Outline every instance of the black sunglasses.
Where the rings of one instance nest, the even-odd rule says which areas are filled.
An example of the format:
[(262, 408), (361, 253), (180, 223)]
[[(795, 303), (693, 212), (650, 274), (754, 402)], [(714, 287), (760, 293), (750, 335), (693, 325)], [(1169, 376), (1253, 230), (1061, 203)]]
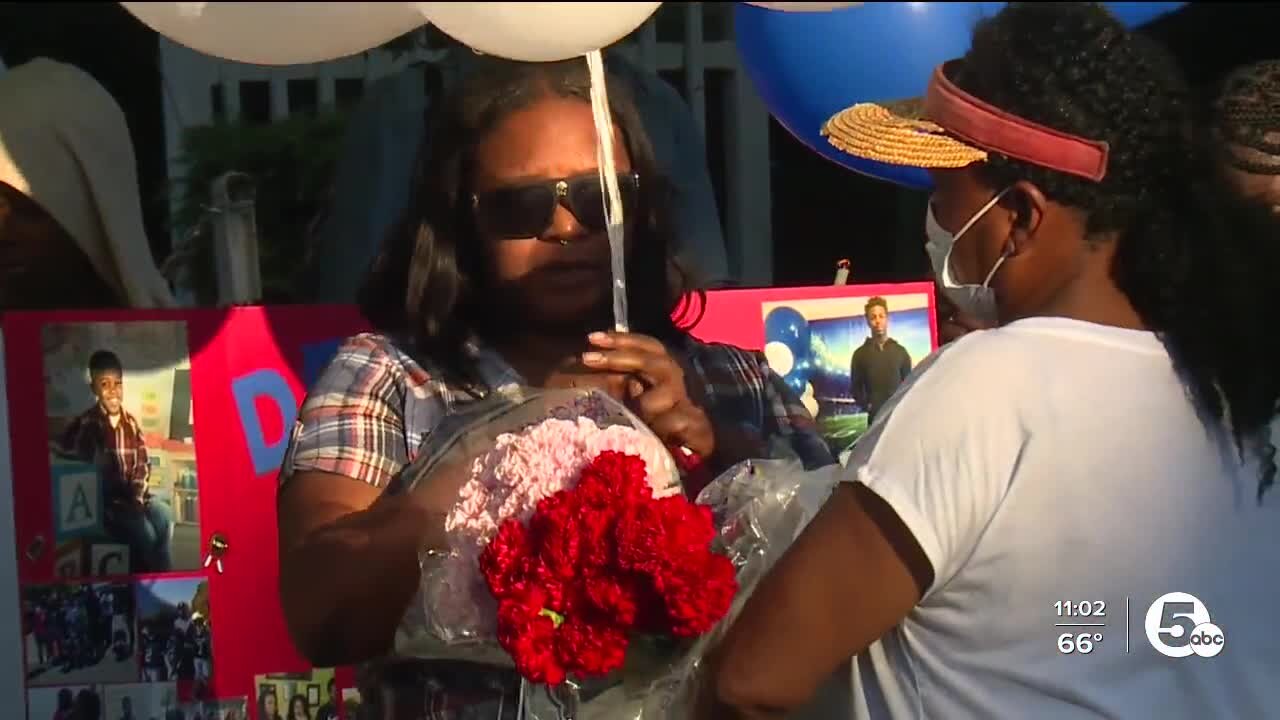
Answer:
[[(505, 187), (473, 195), (472, 203), (476, 221), (481, 232), (493, 237), (508, 239), (540, 237), (550, 228), (556, 207), (563, 204), (588, 232), (604, 232), (607, 226), (599, 175), (592, 173), (576, 177)], [(617, 175), (624, 215), (630, 213), (638, 206), (639, 176), (632, 171)]]

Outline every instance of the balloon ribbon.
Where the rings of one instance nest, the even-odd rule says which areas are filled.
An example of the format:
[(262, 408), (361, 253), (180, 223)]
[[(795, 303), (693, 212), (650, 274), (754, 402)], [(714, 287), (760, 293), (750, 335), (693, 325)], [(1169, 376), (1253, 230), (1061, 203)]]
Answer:
[(586, 55), (591, 84), (590, 95), (597, 140), (596, 149), (598, 173), (601, 186), (611, 258), (613, 312), (616, 332), (625, 332), (629, 331), (625, 269), (625, 229), (623, 208), (615, 163), (613, 126), (606, 88), (606, 76), (601, 50), (595, 50)]

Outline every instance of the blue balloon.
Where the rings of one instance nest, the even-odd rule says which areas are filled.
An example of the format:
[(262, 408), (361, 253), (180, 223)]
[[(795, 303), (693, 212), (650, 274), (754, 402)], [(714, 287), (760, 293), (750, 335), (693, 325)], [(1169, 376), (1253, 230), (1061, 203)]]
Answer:
[(771, 310), (765, 319), (765, 343), (779, 342), (788, 347), (794, 359), (792, 367), (782, 379), (798, 393), (803, 393), (809, 375), (811, 350), (811, 330), (805, 317), (795, 309), (787, 306), (782, 306)]
[[(827, 118), (856, 102), (898, 100), (922, 95), (932, 71), (939, 63), (963, 55), (969, 47), (972, 29), (980, 19), (996, 14), (1006, 3), (1000, 2), (876, 2), (829, 12), (780, 12), (738, 2), (735, 12), (735, 33), (742, 64), (773, 116), (797, 138), (824, 157), (860, 173), (911, 187), (928, 188), (932, 183), (924, 170), (858, 159), (832, 147), (820, 131)], [(1109, 9), (1128, 26), (1142, 24), (1187, 4), (1180, 2), (1107, 2)]]

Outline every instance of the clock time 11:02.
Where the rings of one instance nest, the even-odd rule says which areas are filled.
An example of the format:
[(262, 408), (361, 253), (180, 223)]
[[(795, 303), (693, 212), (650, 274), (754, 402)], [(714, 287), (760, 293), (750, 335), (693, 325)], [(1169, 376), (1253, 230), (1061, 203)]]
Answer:
[(1057, 617), (1080, 618), (1104, 618), (1106, 614), (1106, 601), (1058, 601), (1053, 604)]

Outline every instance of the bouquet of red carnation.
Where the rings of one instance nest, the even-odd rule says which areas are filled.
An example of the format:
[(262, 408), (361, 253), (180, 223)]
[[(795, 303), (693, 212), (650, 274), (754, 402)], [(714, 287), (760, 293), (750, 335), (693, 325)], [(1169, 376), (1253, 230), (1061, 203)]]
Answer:
[(481, 571), (498, 604), (498, 639), (524, 677), (534, 682), (557, 686), (569, 677), (600, 677), (622, 668), (631, 638), (640, 635), (680, 639), (696, 637), (710, 630), (728, 611), (738, 588), (733, 562), (710, 549), (716, 534), (709, 508), (693, 504), (682, 495), (655, 498), (646, 480), (645, 463), (636, 456), (607, 451), (597, 456), (582, 472), (577, 485), (541, 500), (529, 522), (507, 519), (480, 557)]
[(452, 410), (424, 441), (416, 460), (389, 485), (387, 492), (452, 493), (457, 499), (445, 522), (449, 547), (423, 551), (418, 599), (402, 619), (395, 643), (400, 657), (463, 660), (514, 669), (524, 678), (520, 701), (521, 720), (676, 720), (686, 718), (697, 694), (702, 660), (758, 581), (816, 511), (834, 484), (834, 476), (806, 475), (793, 460), (744, 462), (712, 481), (692, 503), (683, 493), (676, 461), (652, 432), (620, 403), (596, 391), (515, 388)]

